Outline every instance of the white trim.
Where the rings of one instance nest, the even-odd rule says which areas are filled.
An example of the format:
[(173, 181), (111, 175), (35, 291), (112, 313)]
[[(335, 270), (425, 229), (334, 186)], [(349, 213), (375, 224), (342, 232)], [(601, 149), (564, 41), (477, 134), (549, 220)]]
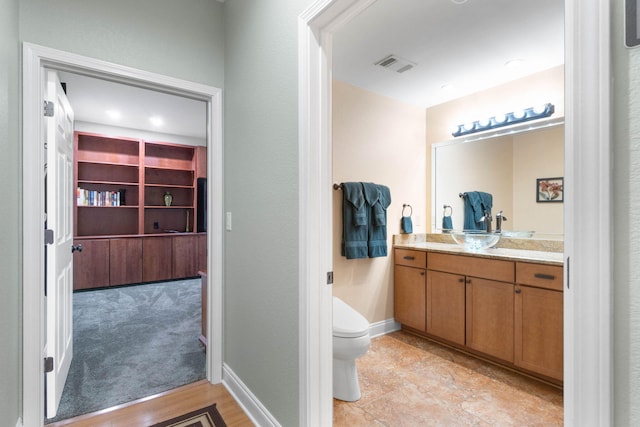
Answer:
[(208, 329), (211, 333), (207, 355), (207, 377), (210, 382), (219, 383), (222, 377), (222, 225), (223, 198), (222, 181), (223, 172), (222, 95), (221, 89), (169, 77), (24, 42), (23, 49), (23, 233), (23, 406), (22, 413), (24, 426), (42, 426), (44, 410), (44, 380), (42, 352), (44, 340), (43, 298), (42, 294), (43, 272), (43, 177), (43, 150), (39, 141), (43, 141), (41, 128), (42, 102), (44, 95), (41, 76), (45, 68), (97, 75), (125, 83), (135, 83), (149, 88), (191, 97), (208, 102), (208, 120), (207, 127), (208, 149), (209, 223), (208, 244), (209, 287), (208, 312), (217, 314), (209, 317)]
[(299, 410), (300, 426), (322, 426), (331, 425), (333, 420), (332, 350), (332, 287), (326, 284), (326, 273), (332, 270), (332, 251), (331, 204), (332, 200), (331, 141), (331, 44), (333, 32), (376, 0), (318, 0), (300, 15), (298, 24), (299, 54), (299, 232), (300, 239), (299, 254), (299, 328), (300, 348), (299, 370), (300, 404)]
[(256, 397), (227, 364), (223, 364), (223, 378), (222, 382), (225, 387), (255, 425), (265, 427), (269, 426), (276, 427), (281, 426), (278, 422)]
[[(564, 390), (565, 424), (571, 426), (612, 425), (612, 308), (611, 232), (610, 109), (610, 55), (609, 2), (605, 0), (592, 1), (568, 0), (566, 4), (566, 58), (565, 71), (567, 75), (565, 110), (565, 232), (565, 275), (565, 315)], [(595, 203), (593, 195), (598, 195)]]
[(375, 338), (384, 335), (397, 331), (401, 329), (401, 324), (395, 321), (396, 320), (392, 318), (385, 320), (381, 321), (370, 324), (369, 330), (369, 334), (371, 338)]
[(22, 420), (23, 419), (19, 418), (18, 419), (16, 423), (16, 427), (23, 427)]

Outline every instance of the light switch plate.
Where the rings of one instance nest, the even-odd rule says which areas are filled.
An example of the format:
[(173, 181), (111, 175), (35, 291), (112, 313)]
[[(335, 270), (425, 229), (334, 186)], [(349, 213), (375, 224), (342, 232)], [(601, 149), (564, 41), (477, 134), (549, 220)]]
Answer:
[(227, 231), (231, 231), (232, 229), (232, 213), (230, 212), (226, 212), (226, 220), (225, 227)]

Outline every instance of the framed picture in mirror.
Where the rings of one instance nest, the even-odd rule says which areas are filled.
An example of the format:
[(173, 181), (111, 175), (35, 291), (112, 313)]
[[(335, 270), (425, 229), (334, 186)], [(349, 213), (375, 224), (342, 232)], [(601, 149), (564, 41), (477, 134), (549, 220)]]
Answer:
[(536, 179), (536, 202), (542, 203), (551, 202), (563, 202), (563, 177), (555, 177), (551, 178), (540, 178)]

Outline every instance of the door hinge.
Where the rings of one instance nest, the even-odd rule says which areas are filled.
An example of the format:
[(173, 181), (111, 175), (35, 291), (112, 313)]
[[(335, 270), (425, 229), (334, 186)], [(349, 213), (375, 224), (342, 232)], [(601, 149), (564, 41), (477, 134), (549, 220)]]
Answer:
[(49, 229), (45, 229), (44, 232), (44, 240), (45, 244), (49, 244), (49, 245), (54, 243), (54, 230)]
[(327, 272), (327, 285), (329, 285), (333, 284), (333, 272), (331, 271), (329, 272)]
[(50, 101), (46, 101), (45, 99), (44, 104), (44, 116), (47, 117), (53, 117), (54, 115), (54, 103)]
[(46, 357), (44, 360), (44, 372), (46, 373), (53, 372), (54, 368), (54, 361), (53, 357)]

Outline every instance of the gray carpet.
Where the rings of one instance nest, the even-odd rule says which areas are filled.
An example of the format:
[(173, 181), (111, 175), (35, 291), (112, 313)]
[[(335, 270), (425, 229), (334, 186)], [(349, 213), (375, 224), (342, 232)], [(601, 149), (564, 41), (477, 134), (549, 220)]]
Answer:
[(74, 293), (74, 355), (57, 416), (45, 421), (48, 423), (107, 408), (164, 391), (205, 378), (206, 373), (205, 350), (199, 341), (201, 316), (201, 279), (192, 279), (139, 285)]

